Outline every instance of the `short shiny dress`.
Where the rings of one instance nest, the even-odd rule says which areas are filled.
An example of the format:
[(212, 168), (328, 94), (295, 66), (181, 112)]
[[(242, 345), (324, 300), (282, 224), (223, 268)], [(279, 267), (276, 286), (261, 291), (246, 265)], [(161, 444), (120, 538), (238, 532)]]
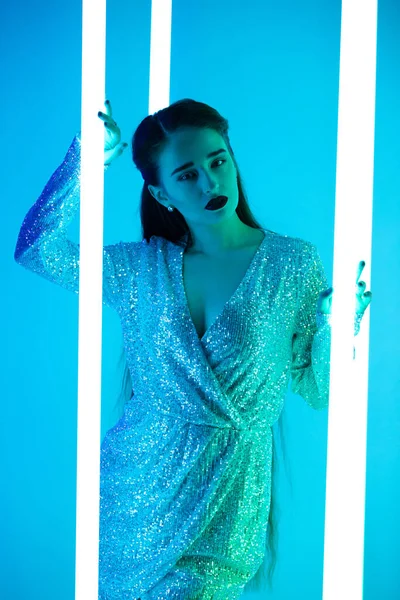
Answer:
[[(183, 256), (187, 243), (187, 234), (175, 244), (155, 235), (147, 242), (122, 242), (104, 247), (103, 278), (103, 302), (119, 314), (134, 396), (125, 404), (123, 416), (105, 435), (101, 447), (99, 559), (99, 600), (223, 600), (240, 598), (246, 583), (254, 576), (264, 559), (271, 492), (272, 425), (278, 420), (291, 377), (291, 389), (316, 410), (328, 406), (330, 339), (330, 317), (316, 312), (317, 298), (328, 284), (317, 248), (307, 241), (264, 230), (264, 237), (240, 285), (200, 340), (190, 316), (183, 283)], [(79, 283), (79, 246), (66, 238), (67, 228), (79, 208), (80, 174), (80, 133), (76, 134), (66, 155), (23, 221), (15, 251), (15, 260), (26, 268), (77, 294)]]

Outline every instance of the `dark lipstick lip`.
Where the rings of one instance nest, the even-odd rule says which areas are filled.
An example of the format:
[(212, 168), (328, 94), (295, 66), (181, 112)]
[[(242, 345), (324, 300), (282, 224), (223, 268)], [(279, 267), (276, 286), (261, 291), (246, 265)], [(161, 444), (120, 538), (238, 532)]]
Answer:
[(205, 207), (206, 210), (207, 208), (211, 202), (218, 198), (222, 198), (227, 199), (227, 197), (223, 195), (217, 195), (219, 196), (215, 196), (209, 200), (209, 201)]

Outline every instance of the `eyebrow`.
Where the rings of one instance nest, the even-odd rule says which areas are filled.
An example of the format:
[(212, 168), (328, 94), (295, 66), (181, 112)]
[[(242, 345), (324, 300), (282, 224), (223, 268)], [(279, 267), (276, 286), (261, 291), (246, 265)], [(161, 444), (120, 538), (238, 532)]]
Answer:
[[(174, 170), (171, 174), (171, 176), (194, 165), (194, 163), (192, 162), (188, 162)], [(218, 155), (222, 153), (226, 153), (226, 149), (219, 149), (208, 154), (206, 158), (210, 158)]]

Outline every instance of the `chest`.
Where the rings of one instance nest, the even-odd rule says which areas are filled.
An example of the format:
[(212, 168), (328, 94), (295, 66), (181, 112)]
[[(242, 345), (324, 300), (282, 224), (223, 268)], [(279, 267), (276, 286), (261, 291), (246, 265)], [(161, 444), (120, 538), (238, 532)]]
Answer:
[(233, 296), (245, 277), (257, 251), (257, 245), (232, 253), (229, 258), (219, 259), (212, 259), (199, 255), (192, 255), (187, 253), (183, 254), (183, 282), (188, 306), (191, 317), (199, 338), (203, 337), (206, 332), (222, 312), (225, 305)]

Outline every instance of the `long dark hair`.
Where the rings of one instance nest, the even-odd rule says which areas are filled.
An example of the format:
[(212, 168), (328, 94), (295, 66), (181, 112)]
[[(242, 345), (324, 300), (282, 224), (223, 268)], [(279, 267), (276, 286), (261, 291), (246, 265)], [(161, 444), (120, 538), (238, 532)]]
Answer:
[[(239, 200), (236, 212), (240, 220), (245, 224), (256, 229), (263, 229), (254, 217), (248, 205), (240, 173), (229, 139), (228, 132), (229, 126), (228, 121), (209, 105), (189, 99), (184, 99), (174, 103), (152, 115), (147, 116), (138, 126), (132, 138), (131, 146), (133, 162), (142, 175), (144, 181), (141, 193), (140, 214), (142, 229), (142, 238), (149, 242), (152, 236), (162, 237), (172, 242), (177, 242), (188, 232), (188, 248), (193, 242), (189, 228), (182, 214), (176, 208), (172, 213), (157, 201), (148, 190), (148, 185), (160, 186), (159, 167), (159, 156), (167, 144), (169, 137), (182, 127), (208, 128), (216, 131), (224, 140), (237, 169), (237, 182), (239, 194)], [(272, 480), (271, 501), (267, 531), (266, 552), (264, 560), (256, 574), (248, 585), (256, 589), (264, 588), (266, 583), (272, 588), (272, 579), (276, 564), (276, 546), (277, 530), (275, 474), (277, 461), (275, 443), (275, 436), (273, 430)], [(125, 358), (122, 388), (118, 402), (129, 400), (134, 394), (130, 375)], [(266, 582), (264, 567), (266, 561), (269, 561), (268, 575)], [(282, 414), (279, 423), (281, 440), (283, 443)], [(125, 357), (124, 349), (122, 348), (120, 363)]]

